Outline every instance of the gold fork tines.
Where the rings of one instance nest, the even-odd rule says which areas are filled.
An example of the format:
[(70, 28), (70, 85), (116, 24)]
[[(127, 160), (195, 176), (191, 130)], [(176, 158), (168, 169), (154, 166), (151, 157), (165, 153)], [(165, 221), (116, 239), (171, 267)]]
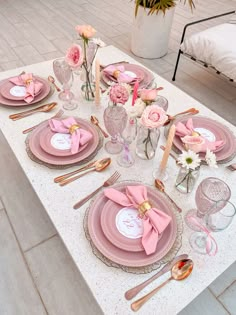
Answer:
[(104, 187), (108, 187), (114, 184), (118, 179), (121, 176), (119, 172), (116, 171), (113, 175), (108, 178), (103, 184), (90, 194), (78, 202), (73, 206), (74, 209), (78, 209), (79, 208), (91, 198), (100, 190)]
[[(29, 128), (22, 131), (23, 134), (26, 134), (30, 132), (40, 125), (40, 124), (41, 123), (37, 124)], [(63, 117), (61, 116), (65, 113), (64, 112), (63, 110), (59, 110), (54, 116), (49, 119), (53, 119), (58, 118)]]

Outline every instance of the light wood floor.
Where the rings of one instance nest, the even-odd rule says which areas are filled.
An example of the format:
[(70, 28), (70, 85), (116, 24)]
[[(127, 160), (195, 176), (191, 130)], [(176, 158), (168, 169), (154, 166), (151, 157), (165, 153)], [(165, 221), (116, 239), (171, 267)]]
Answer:
[[(0, 315), (67, 315), (102, 314), (54, 228), (3, 137), (0, 132), (0, 172), (1, 176), (0, 193)], [(96, 28), (100, 37), (108, 44), (112, 44), (132, 55), (129, 49), (129, 37), (133, 17), (132, 2), (124, 0), (0, 0), (0, 71), (55, 58), (63, 55), (73, 39), (75, 24), (91, 24)], [(236, 86), (208, 70), (203, 68), (188, 60), (182, 58), (175, 84), (232, 123), (236, 125)], [(236, 0), (196, 0), (196, 9), (193, 13), (182, 3), (177, 6), (171, 35), (168, 54), (164, 58), (153, 60), (137, 59), (168, 80), (171, 80), (182, 30), (185, 24), (191, 21), (236, 9)], [(236, 314), (235, 292), (236, 288), (236, 262), (230, 268), (184, 310), (180, 314), (193, 315), (197, 314), (212, 315)], [(194, 25), (192, 32), (216, 24), (212, 21), (199, 28)]]

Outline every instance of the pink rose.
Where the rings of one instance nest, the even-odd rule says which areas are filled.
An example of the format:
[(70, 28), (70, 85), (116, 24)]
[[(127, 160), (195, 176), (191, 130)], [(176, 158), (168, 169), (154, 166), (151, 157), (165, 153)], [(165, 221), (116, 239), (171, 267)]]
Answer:
[(150, 105), (145, 108), (142, 114), (141, 119), (140, 121), (142, 125), (152, 129), (155, 128), (163, 126), (166, 121), (167, 121), (168, 117), (163, 109), (157, 105)]
[(90, 25), (77, 25), (76, 28), (75, 28), (79, 35), (84, 38), (88, 39), (92, 37), (93, 37), (96, 32), (96, 30)]
[(125, 104), (129, 98), (129, 94), (126, 88), (125, 87), (118, 84), (116, 84), (111, 87), (109, 95), (112, 102), (116, 104), (121, 103), (121, 104)]
[(199, 136), (188, 136), (188, 135), (186, 136), (181, 138), (181, 139), (185, 146), (187, 150), (190, 150), (195, 152), (196, 153), (201, 152), (203, 146), (205, 142), (205, 139), (203, 137)]
[(82, 65), (83, 61), (83, 54), (82, 49), (79, 45), (75, 44), (73, 44), (67, 51), (65, 59), (66, 61), (69, 65), (70, 66), (75, 69), (79, 68)]

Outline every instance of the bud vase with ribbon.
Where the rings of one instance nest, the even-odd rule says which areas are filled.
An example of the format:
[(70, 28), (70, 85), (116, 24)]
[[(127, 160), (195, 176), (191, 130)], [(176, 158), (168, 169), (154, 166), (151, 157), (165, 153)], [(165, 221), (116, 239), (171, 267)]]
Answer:
[(154, 158), (156, 150), (160, 135), (160, 127), (164, 125), (164, 124), (168, 118), (165, 111), (160, 107), (156, 105), (150, 105), (145, 108), (142, 114), (140, 121), (140, 125), (138, 129), (136, 145), (136, 154), (142, 159), (150, 159)]

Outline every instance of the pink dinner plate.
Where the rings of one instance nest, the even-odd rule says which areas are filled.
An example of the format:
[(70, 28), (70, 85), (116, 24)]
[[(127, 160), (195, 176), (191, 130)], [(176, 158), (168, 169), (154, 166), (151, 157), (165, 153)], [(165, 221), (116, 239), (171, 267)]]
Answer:
[[(42, 100), (49, 94), (50, 90), (50, 84), (45, 79), (38, 77), (36, 77), (39, 82), (43, 83), (43, 86), (40, 93), (39, 94), (35, 96), (34, 100), (30, 103), (28, 103), (23, 100), (14, 100), (5, 98), (2, 94), (2, 91), (0, 94), (0, 104), (10, 106), (28, 106), (36, 103)], [(0, 92), (2, 88), (6, 83), (9, 83), (9, 80), (7, 79), (0, 81)]]
[[(43, 129), (40, 134), (40, 145), (43, 150), (48, 153), (55, 156), (70, 156), (78, 153), (82, 151), (86, 148), (90, 141), (85, 144), (79, 148), (78, 152), (72, 154), (70, 149), (62, 150), (56, 148), (52, 146), (51, 141), (52, 138), (56, 133), (52, 131), (51, 131), (49, 125)], [(93, 140), (94, 139), (90, 140), (93, 141)]]
[[(177, 233), (177, 223), (176, 218), (172, 210), (173, 207), (171, 203), (166, 200), (161, 193), (147, 186), (148, 198), (153, 204), (167, 213), (172, 217), (171, 222), (162, 234), (162, 236), (157, 245), (156, 252), (150, 255), (146, 255), (145, 251), (136, 252), (128, 251), (119, 248), (110, 242), (104, 233), (101, 224), (101, 216), (105, 205), (108, 200), (104, 195), (103, 192), (98, 195), (90, 207), (88, 217), (88, 228), (90, 236), (94, 244), (103, 255), (112, 261), (121, 265), (132, 267), (140, 267), (147, 266), (163, 258), (169, 251), (172, 247), (175, 241)], [(120, 183), (113, 186), (114, 188), (124, 192), (126, 185), (139, 185), (141, 183), (127, 182), (125, 183)]]
[(34, 130), (32, 132), (29, 139), (29, 146), (32, 153), (40, 160), (46, 163), (53, 165), (67, 165), (77, 163), (83, 160), (93, 153), (96, 149), (98, 145), (99, 141), (99, 135), (96, 129), (91, 123), (86, 121), (79, 118), (75, 118), (78, 123), (84, 129), (88, 130), (93, 136), (93, 140), (89, 142), (87, 146), (82, 151), (70, 156), (55, 156), (50, 154), (46, 152), (41, 148), (40, 141), (40, 135), (43, 130), (48, 126), (48, 122), (43, 123)]
[[(126, 63), (125, 63), (121, 65), (123, 65), (126, 71), (129, 71), (135, 73), (138, 78), (139, 76), (140, 80), (139, 87), (140, 89), (145, 88), (153, 81), (154, 77), (152, 73), (146, 69), (138, 65)], [(110, 85), (111, 77), (111, 76), (109, 76), (102, 71), (102, 78), (104, 82), (108, 85)], [(112, 77), (113, 78), (112, 81), (117, 82), (115, 79), (115, 78)], [(133, 83), (134, 85), (134, 82)]]
[[(209, 118), (200, 116), (192, 116), (193, 124), (195, 129), (196, 127), (200, 134), (202, 129), (203, 133), (207, 132), (211, 138), (212, 135), (215, 136), (215, 141), (222, 140), (224, 144), (214, 152), (216, 156), (216, 161), (221, 161), (227, 159), (234, 154), (236, 149), (236, 145), (235, 138), (232, 132), (225, 126), (219, 122)], [(173, 142), (174, 146), (181, 151), (185, 150), (182, 142), (179, 136), (175, 136)], [(179, 122), (186, 123), (189, 117), (180, 117), (175, 120), (175, 126)], [(205, 159), (205, 152), (200, 152), (199, 155), (201, 159)]]
[[(11, 88), (15, 87), (16, 85), (13, 83), (9, 81), (6, 81), (1, 87), (0, 92), (4, 98), (11, 100), (24, 100), (24, 96), (15, 96), (10, 93)], [(35, 94), (35, 96), (39, 95), (42, 91), (42, 90), (43, 85), (40, 90)], [(41, 79), (37, 77), (35, 77), (35, 81), (36, 80), (40, 82), (43, 83)]]

